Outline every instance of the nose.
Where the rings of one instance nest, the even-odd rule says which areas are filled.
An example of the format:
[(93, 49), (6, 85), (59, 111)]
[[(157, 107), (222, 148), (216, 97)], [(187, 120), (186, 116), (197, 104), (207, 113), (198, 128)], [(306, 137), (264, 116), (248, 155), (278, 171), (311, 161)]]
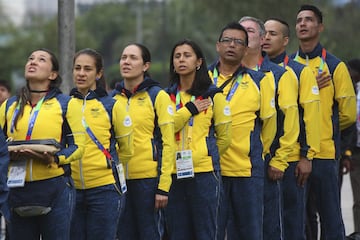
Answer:
[(79, 75), (83, 76), (85, 72), (83, 68), (80, 68), (78, 72)]
[(34, 58), (30, 60), (30, 65), (35, 65), (36, 63), (36, 62), (35, 58)]

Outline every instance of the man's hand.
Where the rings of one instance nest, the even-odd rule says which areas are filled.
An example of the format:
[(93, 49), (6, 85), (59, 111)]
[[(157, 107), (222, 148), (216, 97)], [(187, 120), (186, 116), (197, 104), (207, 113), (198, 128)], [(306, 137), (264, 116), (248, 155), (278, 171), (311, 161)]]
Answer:
[(341, 170), (340, 173), (344, 175), (345, 174), (349, 173), (352, 169), (351, 157), (345, 156), (343, 156), (340, 161), (340, 166)]
[(274, 181), (281, 180), (283, 177), (284, 173), (280, 170), (274, 167), (270, 166), (269, 165), (268, 171), (268, 175), (270, 179)]
[(305, 157), (300, 157), (300, 159), (295, 169), (295, 175), (297, 178), (297, 182), (299, 186), (304, 187), (307, 180), (312, 170), (312, 162), (310, 161)]
[(316, 77), (317, 82), (319, 90), (329, 85), (330, 85), (331, 78), (331, 74), (330, 76), (327, 72), (323, 72), (319, 74)]

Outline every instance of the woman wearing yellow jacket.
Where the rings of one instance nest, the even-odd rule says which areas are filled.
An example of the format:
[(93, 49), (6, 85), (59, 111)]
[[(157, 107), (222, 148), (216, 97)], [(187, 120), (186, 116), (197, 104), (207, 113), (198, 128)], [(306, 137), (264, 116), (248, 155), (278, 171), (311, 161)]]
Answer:
[(150, 67), (151, 58), (149, 50), (144, 46), (140, 44), (130, 44), (124, 48), (120, 58), (120, 71), (124, 81), (117, 85), (113, 93), (114, 97), (119, 100), (122, 104), (128, 108), (133, 121), (134, 129), (134, 155), (125, 165), (128, 190), (126, 201), (125, 214), (120, 220), (118, 231), (118, 238), (124, 240), (128, 239), (131, 240), (144, 239), (161, 240), (164, 228), (163, 223), (162, 208), (166, 207), (168, 200), (168, 194), (171, 184), (171, 173), (174, 163), (174, 143), (173, 141), (174, 131), (173, 108), (169, 97), (165, 91), (160, 88), (159, 83), (151, 79), (148, 71)]
[(11, 212), (9, 234), (11, 239), (45, 239), (70, 239), (70, 221), (74, 204), (75, 192), (70, 176), (69, 163), (78, 161), (82, 156), (84, 148), (84, 131), (81, 125), (81, 118), (70, 101), (70, 97), (61, 93), (59, 88), (61, 81), (59, 74), (59, 65), (55, 55), (46, 49), (40, 49), (32, 52), (28, 58), (25, 67), (26, 86), (22, 87), (18, 95), (10, 98), (1, 105), (0, 112), (0, 124), (6, 136), (13, 141), (15, 150), (9, 146), (11, 160), (9, 168), (8, 183), (10, 192), (8, 200)]
[(77, 240), (102, 239), (115, 239), (118, 220), (124, 203), (125, 198), (123, 197), (126, 190), (125, 180), (121, 162), (127, 162), (131, 157), (133, 153), (132, 130), (132, 122), (125, 108), (107, 94), (104, 87), (103, 66), (102, 56), (93, 49), (83, 49), (75, 54), (73, 65), (73, 77), (76, 88), (71, 91), (73, 105), (76, 105), (78, 113), (82, 116), (81, 123), (86, 134), (86, 143), (84, 155), (80, 161), (71, 164), (72, 175), (76, 189), (76, 203), (73, 221), (72, 220), (71, 239)]
[(166, 209), (166, 223), (170, 240), (189, 239), (205, 240), (216, 239), (217, 219), (220, 196), (221, 179), (220, 174), (220, 154), (224, 153), (231, 143), (231, 115), (229, 106), (221, 90), (213, 85), (208, 73), (204, 56), (199, 46), (193, 41), (186, 39), (176, 43), (171, 53), (170, 64), (170, 77), (171, 86), (167, 90), (177, 111), (174, 116), (175, 124), (176, 158), (176, 166), (173, 170), (173, 182), (169, 195), (169, 203)]

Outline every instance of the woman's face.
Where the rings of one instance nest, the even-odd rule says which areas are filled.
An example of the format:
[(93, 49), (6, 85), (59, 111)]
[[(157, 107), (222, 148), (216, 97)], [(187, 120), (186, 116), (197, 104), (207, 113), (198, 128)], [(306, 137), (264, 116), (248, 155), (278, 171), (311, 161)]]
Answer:
[(143, 77), (145, 71), (147, 71), (149, 67), (149, 63), (144, 63), (141, 50), (138, 46), (134, 45), (130, 45), (126, 47), (125, 47), (120, 58), (120, 63), (119, 61), (120, 68), (120, 72), (123, 78), (128, 80), (133, 79), (137, 79), (141, 77)]
[(49, 81), (54, 80), (57, 76), (57, 72), (52, 70), (53, 67), (50, 54), (45, 51), (39, 50), (38, 51), (34, 51), (29, 57), (25, 65), (25, 78), (29, 81)]
[(201, 66), (202, 60), (197, 58), (196, 54), (191, 46), (187, 44), (177, 46), (174, 50), (173, 59), (174, 70), (181, 76), (182, 75), (188, 75), (192, 73), (195, 73), (197, 68)]
[(100, 78), (102, 73), (98, 73), (96, 67), (95, 63), (95, 59), (91, 56), (86, 54), (79, 54), (81, 55), (77, 56), (74, 62), (73, 71), (73, 75), (74, 83), (79, 91), (84, 94), (85, 94), (90, 90), (95, 90), (96, 88), (96, 79)]

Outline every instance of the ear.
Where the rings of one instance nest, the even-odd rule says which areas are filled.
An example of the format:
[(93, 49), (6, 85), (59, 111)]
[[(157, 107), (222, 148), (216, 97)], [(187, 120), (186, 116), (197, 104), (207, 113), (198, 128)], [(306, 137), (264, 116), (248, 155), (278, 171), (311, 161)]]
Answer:
[(319, 23), (319, 33), (323, 32), (324, 30), (324, 24), (323, 23)]
[(284, 39), (283, 46), (286, 47), (288, 45), (289, 41), (289, 37), (284, 37)]
[(53, 71), (49, 74), (51, 75), (47, 78), (50, 80), (55, 80), (58, 76), (59, 75), (58, 72), (54, 71)]
[(143, 72), (145, 72), (149, 70), (151, 64), (149, 63), (151, 62), (145, 62), (143, 66)]
[(199, 67), (202, 65), (203, 60), (204, 59), (200, 58), (198, 60), (197, 58), (196, 65), (197, 69)]
[(96, 75), (96, 79), (100, 79), (103, 75), (103, 70), (100, 70)]
[(216, 51), (219, 52), (219, 47), (220, 43), (218, 41), (216, 44)]

